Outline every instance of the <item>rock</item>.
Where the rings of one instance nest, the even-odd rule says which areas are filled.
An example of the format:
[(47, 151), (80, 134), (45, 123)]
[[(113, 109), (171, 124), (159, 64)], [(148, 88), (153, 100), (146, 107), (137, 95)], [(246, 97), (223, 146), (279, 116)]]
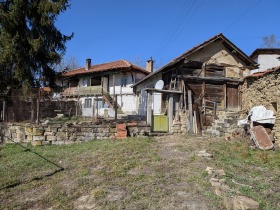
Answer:
[(215, 169), (211, 167), (207, 166), (206, 170), (210, 176), (211, 175), (212, 175)]
[(211, 154), (206, 152), (206, 150), (202, 150), (198, 152), (197, 151), (197, 156), (211, 158), (214, 156)]
[(233, 209), (236, 210), (255, 210), (259, 209), (259, 203), (245, 196), (235, 196), (233, 199)]

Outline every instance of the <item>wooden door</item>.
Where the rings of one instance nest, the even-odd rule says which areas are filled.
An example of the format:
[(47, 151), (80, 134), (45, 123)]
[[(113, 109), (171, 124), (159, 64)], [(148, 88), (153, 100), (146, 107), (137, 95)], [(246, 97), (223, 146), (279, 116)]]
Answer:
[(239, 106), (239, 98), (238, 89), (238, 85), (231, 84), (227, 84), (226, 96), (227, 108), (229, 110), (238, 110)]

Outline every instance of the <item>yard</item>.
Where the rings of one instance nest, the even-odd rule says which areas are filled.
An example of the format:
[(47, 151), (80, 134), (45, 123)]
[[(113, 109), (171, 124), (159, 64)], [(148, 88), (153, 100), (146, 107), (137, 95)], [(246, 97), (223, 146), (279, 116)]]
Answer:
[[(260, 209), (280, 209), (280, 151), (263, 151), (251, 149), (245, 142), (235, 141), (230, 142), (223, 139), (189, 136), (171, 136), (118, 140), (90, 141), (86, 143), (56, 146), (34, 147), (27, 145), (34, 153), (17, 145), (8, 145), (0, 147), (0, 209), (7, 209), (186, 209), (190, 210), (203, 209), (225, 209), (228, 205), (229, 200), (236, 194), (247, 196), (260, 204)], [(224, 170), (225, 175), (218, 175), (214, 178), (222, 179), (231, 190), (227, 195), (227, 199), (216, 194), (215, 189), (210, 182), (212, 176), (205, 171), (207, 167)], [(197, 156), (197, 152), (204, 150), (214, 157)], [(60, 170), (59, 165), (65, 169)], [(42, 155), (45, 159), (38, 155)]]

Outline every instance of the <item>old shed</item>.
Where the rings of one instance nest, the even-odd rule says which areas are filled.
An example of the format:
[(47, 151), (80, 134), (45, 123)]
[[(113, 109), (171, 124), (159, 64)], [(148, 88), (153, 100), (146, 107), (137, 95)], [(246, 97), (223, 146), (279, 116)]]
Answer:
[[(219, 113), (230, 111), (237, 111), (241, 109), (242, 96), (241, 87), (244, 77), (250, 74), (250, 70), (256, 68), (256, 63), (243, 52), (222, 34), (219, 34), (185, 52), (158, 70), (149, 75), (133, 86), (138, 99), (138, 107), (139, 113), (144, 113), (147, 117), (147, 121), (153, 123), (149, 118), (153, 118), (154, 115), (165, 115), (169, 117), (169, 125), (172, 121), (172, 126), (169, 126), (169, 131), (177, 131), (179, 126), (183, 130), (191, 128), (191, 132), (199, 132), (207, 126), (210, 126)], [(159, 80), (163, 81), (164, 85), (162, 89), (163, 92), (153, 91), (154, 86)], [(149, 101), (145, 91), (151, 93), (153, 97)], [(145, 107), (147, 112), (142, 112)], [(152, 113), (152, 117), (148, 113)]]

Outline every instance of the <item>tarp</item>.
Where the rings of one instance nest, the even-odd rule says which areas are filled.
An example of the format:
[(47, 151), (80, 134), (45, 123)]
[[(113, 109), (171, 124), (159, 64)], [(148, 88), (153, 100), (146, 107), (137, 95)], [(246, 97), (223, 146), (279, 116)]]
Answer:
[(273, 124), (275, 123), (275, 117), (273, 111), (269, 110), (268, 110), (263, 106), (254, 106), (250, 111), (246, 119), (245, 119), (238, 121), (238, 125), (243, 125), (248, 124), (248, 121), (251, 121), (266, 124), (264, 123)]

